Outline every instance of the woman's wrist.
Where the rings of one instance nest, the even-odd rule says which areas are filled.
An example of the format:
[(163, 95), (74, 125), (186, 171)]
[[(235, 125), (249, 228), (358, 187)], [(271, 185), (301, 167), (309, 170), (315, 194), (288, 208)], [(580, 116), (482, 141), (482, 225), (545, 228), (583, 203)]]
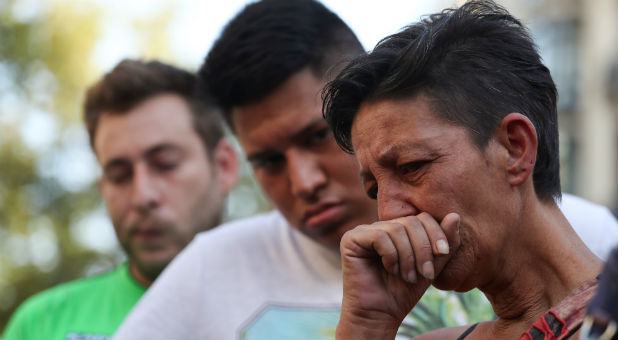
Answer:
[(401, 322), (388, 317), (384, 317), (383, 313), (373, 313), (374, 314), (381, 314), (383, 315), (372, 315), (372, 313), (365, 313), (360, 315), (342, 310), (342, 312), (340, 320), (336, 330), (336, 339), (342, 340), (355, 339), (394, 339)]

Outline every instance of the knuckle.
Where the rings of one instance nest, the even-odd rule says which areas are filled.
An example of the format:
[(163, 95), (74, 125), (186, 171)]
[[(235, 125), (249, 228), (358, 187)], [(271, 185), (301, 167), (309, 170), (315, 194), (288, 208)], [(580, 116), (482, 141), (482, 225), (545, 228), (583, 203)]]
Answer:
[(389, 242), (390, 242), (390, 238), (387, 232), (383, 230), (374, 230), (374, 237), (376, 240), (376, 241), (384, 243)]
[(401, 223), (408, 224), (413, 224), (418, 223), (418, 218), (419, 217), (410, 215), (411, 216), (400, 217), (402, 218), (398, 219), (399, 221), (400, 219)]
[(354, 229), (359, 230), (364, 230), (371, 229), (372, 227), (372, 225), (365, 224), (361, 224), (354, 228)]
[(406, 233), (405, 232), (405, 227), (403, 224), (399, 223), (391, 223), (386, 227), (387, 231), (388, 232), (395, 235), (401, 235), (402, 232)]
[(351, 241), (354, 237), (355, 231), (355, 229), (353, 229), (348, 231), (343, 234), (341, 239), (341, 243), (347, 243)]
[(416, 216), (420, 219), (423, 219), (432, 218), (432, 217), (429, 213), (425, 212), (422, 212)]
[(433, 250), (432, 249), (432, 246), (429, 240), (423, 240), (421, 243), (421, 248), (425, 253), (429, 252), (430, 254)]

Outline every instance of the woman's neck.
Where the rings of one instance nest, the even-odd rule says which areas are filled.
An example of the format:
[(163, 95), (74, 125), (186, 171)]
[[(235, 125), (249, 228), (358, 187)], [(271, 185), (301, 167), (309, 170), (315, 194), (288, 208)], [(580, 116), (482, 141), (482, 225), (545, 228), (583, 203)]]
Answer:
[(559, 303), (576, 288), (599, 274), (602, 268), (602, 263), (581, 241), (557, 206), (550, 204), (544, 204), (536, 207), (525, 207), (525, 216), (513, 234), (518, 238), (516, 242), (509, 242), (500, 254), (504, 264), (496, 275), (480, 287), (490, 301), (498, 319), (487, 327), (497, 338), (513, 335), (517, 337), (548, 310)]

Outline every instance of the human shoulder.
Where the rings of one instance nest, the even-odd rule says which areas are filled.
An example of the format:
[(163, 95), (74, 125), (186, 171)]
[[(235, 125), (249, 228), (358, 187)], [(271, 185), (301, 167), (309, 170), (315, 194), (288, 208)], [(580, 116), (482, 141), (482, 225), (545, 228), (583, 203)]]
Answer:
[(60, 284), (37, 293), (33, 295), (20, 305), (11, 317), (3, 335), (5, 339), (20, 338), (29, 338), (37, 335), (29, 333), (35, 331), (42, 320), (52, 317), (59, 317), (69, 309), (79, 308), (79, 304), (75, 302), (93, 296), (98, 296), (94, 292), (107, 285), (118, 275), (118, 271), (123, 268), (116, 268), (115, 270), (91, 277), (77, 279)]
[(211, 230), (200, 233), (195, 237), (195, 242), (200, 248), (205, 244), (214, 245), (228, 242), (233, 242), (237, 244), (241, 242), (255, 243), (258, 239), (268, 239), (280, 232), (288, 228), (287, 222), (277, 210), (260, 214), (246, 218), (236, 220), (225, 223)]
[(83, 294), (92, 294), (92, 290), (100, 286), (106, 285), (109, 281), (114, 280), (118, 273), (122, 268), (119, 267), (111, 271), (89, 277), (81, 278), (59, 284), (35, 294), (26, 300), (23, 304), (23, 309), (49, 308), (63, 303), (68, 298)]

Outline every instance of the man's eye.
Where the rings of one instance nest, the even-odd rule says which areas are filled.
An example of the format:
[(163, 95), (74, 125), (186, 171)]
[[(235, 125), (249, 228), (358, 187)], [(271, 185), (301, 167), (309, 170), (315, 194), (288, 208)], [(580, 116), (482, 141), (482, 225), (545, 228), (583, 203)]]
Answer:
[(156, 171), (163, 172), (171, 170), (177, 167), (181, 163), (182, 159), (181, 153), (176, 150), (163, 150), (156, 153), (149, 158), (149, 163), (152, 169)]
[(252, 160), (251, 163), (253, 167), (257, 170), (257, 169), (268, 172), (274, 172), (280, 168), (283, 164), (285, 160), (282, 155), (272, 155), (274, 156), (267, 157), (260, 159)]
[(376, 185), (372, 185), (371, 188), (370, 186), (366, 192), (368, 197), (374, 200), (378, 199), (377, 198), (378, 190), (378, 186)]
[(132, 171), (129, 169), (112, 169), (110, 170), (105, 172), (104, 175), (107, 180), (112, 183), (117, 185), (126, 183), (130, 181), (132, 176)]
[(156, 170), (161, 172), (164, 171), (168, 171), (173, 169), (176, 168), (179, 162), (175, 160), (157, 160), (152, 163), (152, 167)]

